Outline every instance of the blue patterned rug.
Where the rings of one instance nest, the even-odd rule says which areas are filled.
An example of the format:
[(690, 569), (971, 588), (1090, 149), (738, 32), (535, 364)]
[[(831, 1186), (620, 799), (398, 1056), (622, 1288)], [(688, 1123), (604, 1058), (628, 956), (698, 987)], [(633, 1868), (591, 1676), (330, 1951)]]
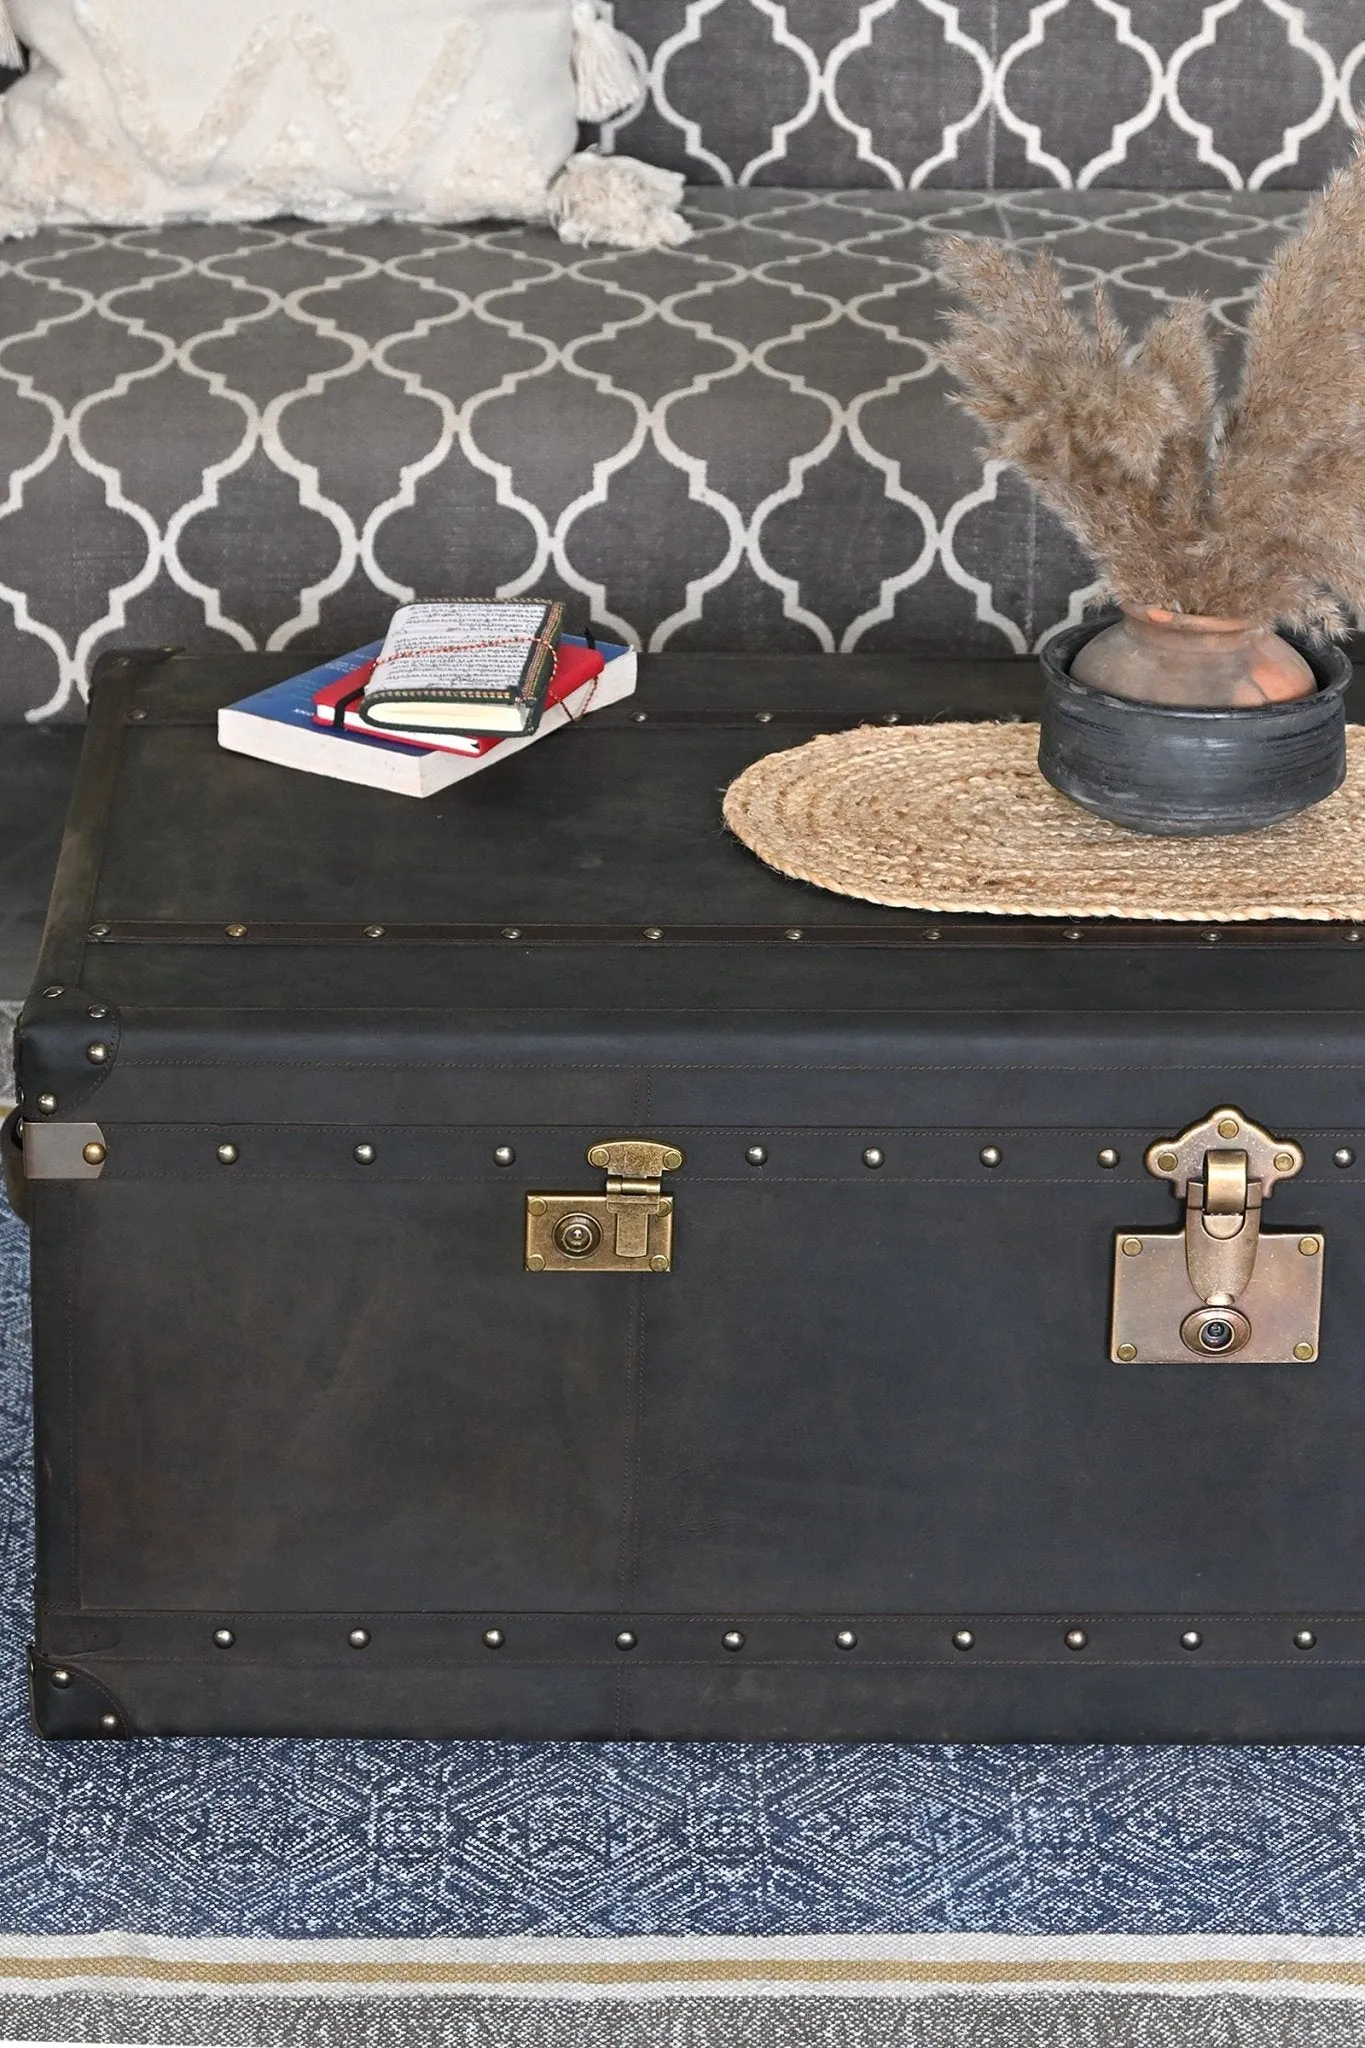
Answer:
[(1052, 1747), (221, 1741), (41, 1744), (23, 1706), (31, 1550), (26, 1237), (0, 1201), (0, 2044), (143, 2043), (175, 2048), (412, 2048), (478, 2041), (482, 2048), (732, 2048), (736, 2040), (814, 2048), (1332, 2048), (1359, 2048), (1365, 2026), (1365, 1749)]

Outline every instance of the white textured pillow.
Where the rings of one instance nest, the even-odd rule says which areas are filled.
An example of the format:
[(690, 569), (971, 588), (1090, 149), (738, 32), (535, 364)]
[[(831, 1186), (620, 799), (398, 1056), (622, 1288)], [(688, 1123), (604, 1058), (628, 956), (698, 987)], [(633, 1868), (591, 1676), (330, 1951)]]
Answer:
[[(30, 71), (0, 98), (0, 234), (26, 234), (47, 223), (153, 224), (184, 219), (243, 221), (290, 213), (322, 221), (546, 219), (552, 210), (549, 187), (575, 148), (578, 118), (601, 118), (629, 102), (638, 84), (627, 51), (594, 0), (272, 0), (8, 0), (0, 0), (0, 59), (9, 28), (31, 49)], [(671, 229), (645, 239), (680, 239), (676, 214)]]

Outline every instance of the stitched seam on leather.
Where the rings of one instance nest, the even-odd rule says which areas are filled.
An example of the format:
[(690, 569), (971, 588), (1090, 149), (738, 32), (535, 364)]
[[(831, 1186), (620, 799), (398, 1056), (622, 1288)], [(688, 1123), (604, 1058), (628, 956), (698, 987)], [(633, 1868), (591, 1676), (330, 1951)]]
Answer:
[[(714, 1652), (707, 1656), (632, 1657), (634, 1672), (697, 1669), (731, 1672), (792, 1669), (842, 1671), (943, 1669), (969, 1674), (973, 1668), (995, 1670), (1169, 1669), (1215, 1671), (1231, 1674), (1249, 1669), (1354, 1670), (1365, 1668), (1365, 1658), (1248, 1658), (1202, 1661), (1194, 1656), (1106, 1658), (1091, 1655), (1048, 1658), (952, 1657), (851, 1658), (845, 1654), (815, 1657), (740, 1656)], [(485, 1663), (417, 1658), (365, 1666), (363, 1671), (396, 1676), (415, 1670), (445, 1673), (455, 1671), (526, 1672), (552, 1670), (615, 1670), (619, 1680), (630, 1676), (615, 1659), (567, 1655), (489, 1660)], [(281, 1676), (302, 1671), (360, 1669), (337, 1658), (274, 1659), (235, 1657), (231, 1668), (269, 1671)], [(210, 1658), (170, 1654), (159, 1656), (119, 1652), (108, 1659), (116, 1667), (212, 1669)], [(84, 1668), (75, 1666), (90, 1685), (97, 1687), (126, 1720), (119, 1700)]]
[[(1238, 1622), (1365, 1622), (1365, 1610), (1330, 1609), (1305, 1603), (1296, 1609), (1206, 1609), (1124, 1610), (1102, 1609), (1079, 1602), (1067, 1609), (993, 1610), (963, 1606), (940, 1610), (871, 1611), (848, 1607), (832, 1610), (756, 1610), (738, 1605), (724, 1610), (630, 1607), (628, 1616), (638, 1621), (708, 1624), (822, 1624), (858, 1621), (866, 1626), (945, 1625), (964, 1623), (1023, 1623), (1063, 1627), (1076, 1622), (1161, 1625), (1198, 1618), (1209, 1625)], [(229, 1611), (236, 1621), (353, 1623), (356, 1608), (274, 1610), (248, 1609), (230, 1604), (203, 1609), (91, 1606), (73, 1610), (51, 1606), (40, 1609), (40, 1618), (53, 1623), (107, 1619), (162, 1620), (206, 1623)], [(369, 1618), (403, 1622), (487, 1624), (490, 1620), (611, 1625), (626, 1616), (626, 1610), (555, 1608), (520, 1610), (504, 1605), (484, 1609), (408, 1610), (368, 1607)]]
[(618, 1559), (616, 1577), (618, 1603), (623, 1610), (631, 1605), (637, 1570), (639, 1441), (641, 1421), (641, 1280), (636, 1275), (630, 1287), (626, 1352), (626, 1419), (621, 1510), (618, 1528)]
[(80, 1562), (79, 1525), (79, 1494), (77, 1455), (77, 1399), (75, 1349), (76, 1329), (76, 1295), (79, 1242), (73, 1202), (68, 1204), (69, 1253), (67, 1263), (67, 1397), (68, 1401), (67, 1438), (68, 1473), (66, 1490), (70, 1517), (70, 1566), (72, 1590), (78, 1608), (83, 1605)]
[[(589, 1609), (555, 1608), (520, 1610), (504, 1605), (479, 1609), (407, 1610), (368, 1607), (369, 1619), (413, 1623), (486, 1625), (493, 1618), (502, 1623), (541, 1622), (610, 1626), (624, 1618), (653, 1622), (737, 1625), (861, 1623), (865, 1626), (886, 1626), (1009, 1623), (1064, 1627), (1078, 1622), (1157, 1626), (1197, 1619), (1211, 1626), (1226, 1623), (1365, 1623), (1365, 1610), (1330, 1609), (1306, 1603), (1295, 1609), (1208, 1609), (1120, 1610), (1096, 1608), (1081, 1601), (1066, 1609), (992, 1610), (963, 1606), (940, 1610), (867, 1611), (853, 1607), (825, 1610), (755, 1610), (741, 1605), (721, 1610), (670, 1608)], [(235, 1621), (353, 1623), (356, 1608), (274, 1610), (248, 1609), (230, 1604), (203, 1609), (91, 1606), (73, 1610), (46, 1606), (40, 1618), (53, 1623), (114, 1619), (178, 1621), (206, 1624), (228, 1611)]]
[[(1195, 1061), (1116, 1061), (1084, 1068), (1070, 1060), (1062, 1065), (1039, 1065), (1034, 1061), (909, 1061), (888, 1067), (870, 1067), (847, 1061), (809, 1061), (795, 1068), (767, 1059), (697, 1061), (662, 1059), (650, 1063), (656, 1073), (826, 1073), (969, 1073), (977, 1076), (998, 1073), (1065, 1073), (1078, 1080), (1092, 1073), (1209, 1073), (1228, 1064), (1228, 1055)], [(609, 1059), (556, 1060), (552, 1068), (535, 1059), (481, 1059), (472, 1062), (443, 1059), (221, 1059), (137, 1059), (136, 1053), (124, 1053), (120, 1068), (143, 1067), (149, 1071), (191, 1066), (200, 1071), (291, 1073), (310, 1068), (317, 1073), (529, 1073), (548, 1079), (557, 1073), (611, 1073), (624, 1079), (624, 1069)], [(1360, 1063), (1351, 1059), (1289, 1060), (1281, 1061), (1237, 1061), (1238, 1073), (1357, 1073)]]

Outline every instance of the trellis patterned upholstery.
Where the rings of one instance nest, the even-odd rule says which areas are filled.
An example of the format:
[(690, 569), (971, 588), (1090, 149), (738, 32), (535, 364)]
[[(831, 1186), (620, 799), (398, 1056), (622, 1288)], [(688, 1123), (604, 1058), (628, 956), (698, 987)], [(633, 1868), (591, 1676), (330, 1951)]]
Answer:
[(93, 655), (113, 641), (331, 649), (373, 637), (398, 599), (457, 590), (559, 590), (575, 615), (652, 647), (1025, 651), (1079, 613), (1092, 586), (1088, 562), (1013, 477), (982, 459), (934, 361), (942, 299), (928, 238), (945, 227), (1053, 245), (1077, 291), (1105, 276), (1123, 316), (1140, 325), (1178, 293), (1203, 290), (1222, 326), (1235, 331), (1261, 264), (1351, 142), (1354, 105), (1365, 96), (1365, 21), (1358, 0), (962, 0), (616, 0), (650, 74), (642, 108), (611, 126), (603, 144), (686, 170), (694, 240), (669, 253), (571, 252), (545, 231), (481, 226), (54, 231), (0, 249), (0, 718), (75, 716)]

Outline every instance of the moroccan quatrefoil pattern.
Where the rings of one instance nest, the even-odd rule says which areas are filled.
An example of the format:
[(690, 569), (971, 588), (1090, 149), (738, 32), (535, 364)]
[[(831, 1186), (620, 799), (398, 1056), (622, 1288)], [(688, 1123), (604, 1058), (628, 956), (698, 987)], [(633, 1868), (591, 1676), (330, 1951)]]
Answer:
[(1365, 7), (1348, 0), (959, 0), (615, 0), (615, 21), (635, 42), (649, 76), (639, 106), (608, 130), (608, 145), (684, 171), (690, 182), (890, 189), (1064, 187), (1217, 188), (1314, 187), (1344, 158), (1365, 90)]
[(573, 617), (651, 648), (1020, 653), (1080, 614), (1094, 587), (1089, 561), (1011, 473), (977, 455), (975, 428), (953, 405), (934, 353), (944, 302), (927, 243), (941, 229), (1005, 236), (1025, 249), (1050, 243), (1076, 293), (1105, 277), (1122, 317), (1141, 327), (1177, 294), (1204, 290), (1220, 325), (1236, 329), (1265, 258), (1302, 215), (1303, 194), (761, 192), (713, 187), (692, 192), (694, 239), (678, 251), (573, 253), (544, 230), (269, 226), (54, 232), (0, 248), (0, 431), (9, 481), (0, 502), (0, 717), (76, 716), (92, 658), (109, 643), (333, 651), (375, 637), (398, 601), (459, 591), (562, 593)]

